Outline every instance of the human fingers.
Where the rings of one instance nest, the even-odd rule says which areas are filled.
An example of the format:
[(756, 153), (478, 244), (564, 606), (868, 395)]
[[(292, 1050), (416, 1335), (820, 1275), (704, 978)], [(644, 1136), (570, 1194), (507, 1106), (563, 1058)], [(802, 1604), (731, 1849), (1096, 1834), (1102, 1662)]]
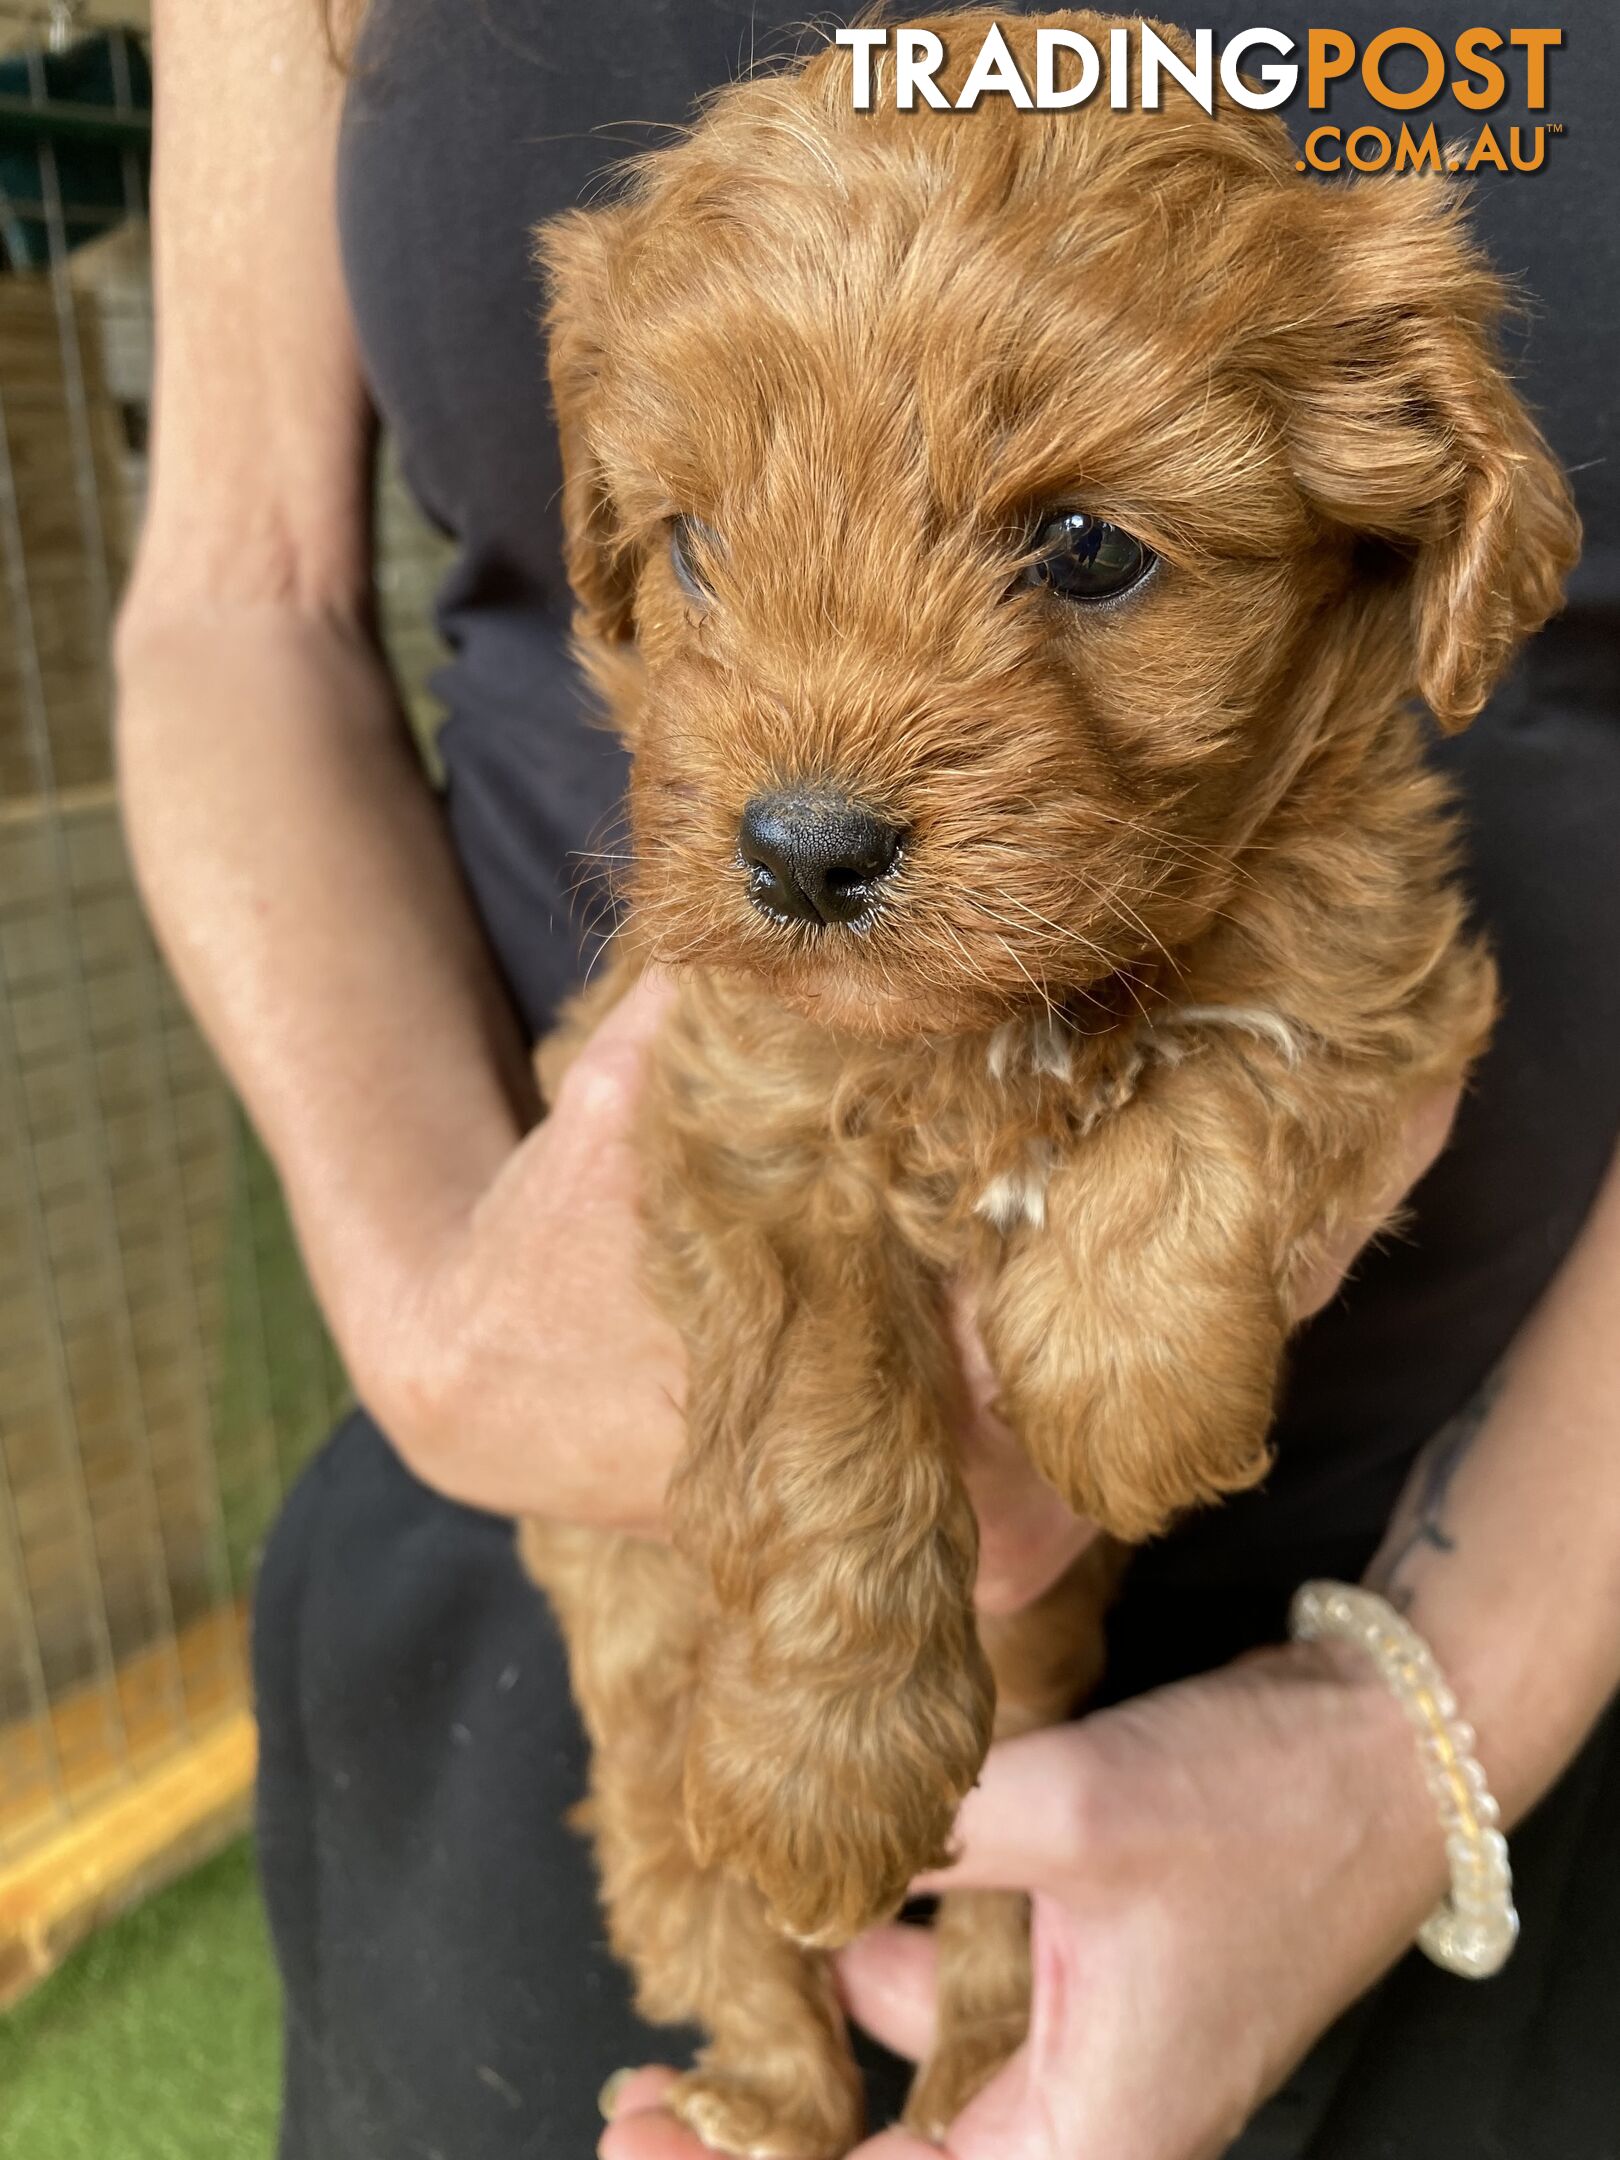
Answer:
[(891, 1925), (873, 1929), (850, 1943), (835, 1959), (835, 1975), (839, 1993), (851, 2018), (892, 2051), (915, 2062), (931, 2049), (935, 2027), (937, 1952), (931, 1930), (914, 1926)]

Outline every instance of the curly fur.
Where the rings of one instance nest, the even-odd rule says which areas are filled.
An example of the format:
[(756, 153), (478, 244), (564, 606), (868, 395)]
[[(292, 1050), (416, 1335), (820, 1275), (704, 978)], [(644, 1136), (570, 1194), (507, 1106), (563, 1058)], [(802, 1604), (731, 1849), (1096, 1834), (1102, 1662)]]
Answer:
[[(620, 201), (546, 227), (552, 378), (566, 461), (565, 519), (582, 654), (633, 751), (631, 911), (614, 968), (546, 1051), (547, 1081), (648, 959), (678, 967), (682, 986), (643, 1112), (650, 1280), (690, 1348), (689, 1442), (673, 1491), (674, 1548), (531, 1522), (523, 1550), (560, 1614), (595, 1751), (591, 1811), (611, 1932), (652, 2017), (702, 2022), (713, 2040), (676, 2104), (714, 2145), (812, 2160), (854, 2142), (857, 2096), (821, 1952), (895, 1909), (915, 1871), (939, 1861), (992, 1733), (1061, 1717), (1093, 1681), (1116, 1547), (1098, 1549), (1029, 1614), (975, 1627), (976, 1532), (951, 1444), (957, 1380), (941, 1320), (941, 1285), (970, 1281), (1007, 1418), (1042, 1474), (1125, 1545), (1260, 1477), (1295, 1284), (1386, 1186), (1413, 1100), (1465, 1072), (1489, 1033), (1495, 981), (1455, 890), (1453, 830), (1411, 700), (1452, 728), (1477, 712), (1513, 647), (1555, 607), (1577, 536), (1566, 487), (1493, 354), (1500, 288), (1464, 233), (1453, 183), (1405, 177), (1332, 188), (1301, 178), (1276, 120), (1171, 94), (1164, 112), (896, 112), (884, 73), (873, 112), (852, 111), (848, 54), (826, 48), (786, 73), (724, 90), (689, 136), (636, 166)], [(735, 839), (743, 805), (767, 784), (830, 782), (905, 828), (906, 852), (864, 931), (773, 924), (751, 908)], [(939, 2047), (913, 2095), (913, 2120), (937, 2130), (1019, 2039), (1028, 1979), (1018, 1900), (947, 1901)], [(1150, 542), (1162, 567), (1122, 604), (1084, 611), (1009, 583), (1027, 517), (1075, 501)], [(672, 518), (701, 520), (712, 605), (695, 609), (668, 560)], [(992, 17), (937, 17), (959, 79)], [(1027, 58), (1035, 21), (1003, 25)], [(1099, 38), (1104, 18), (1051, 16)]]

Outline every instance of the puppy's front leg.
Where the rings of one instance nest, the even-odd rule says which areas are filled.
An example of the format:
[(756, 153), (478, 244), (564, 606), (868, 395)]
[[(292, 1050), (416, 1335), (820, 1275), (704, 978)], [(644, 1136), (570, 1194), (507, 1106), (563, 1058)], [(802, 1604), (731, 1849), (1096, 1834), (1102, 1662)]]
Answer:
[(875, 1252), (845, 1251), (790, 1268), (791, 1293), (766, 1391), (749, 1430), (728, 1430), (721, 1388), (711, 1415), (700, 1380), (694, 1395), (688, 1460), (673, 1497), (677, 1544), (706, 1571), (715, 1595), (687, 1748), (685, 1790), (689, 1831), (701, 1856), (757, 1885), (781, 1929), (816, 1946), (838, 1945), (898, 1907), (916, 1871), (944, 1860), (955, 1810), (980, 1769), (990, 1736), (993, 1690), (971, 1616), (977, 1529), (953, 1460), (951, 1370), (925, 1288)]
[(986, 1347), (1001, 1385), (1001, 1406), (1036, 1466), (1076, 1509), (1131, 1544), (1157, 1533), (1179, 1512), (1256, 1482), (1268, 1465), (1267, 1438), (1288, 1314), (1285, 1288), (1299, 1243), (1325, 1206), (1333, 1169), (1300, 1128), (1281, 1124), (1238, 1061), (1212, 1051), (1166, 1072), (1091, 1133), (1055, 1171), (1045, 1191), (1044, 1221), (1012, 1232), (982, 1315)]

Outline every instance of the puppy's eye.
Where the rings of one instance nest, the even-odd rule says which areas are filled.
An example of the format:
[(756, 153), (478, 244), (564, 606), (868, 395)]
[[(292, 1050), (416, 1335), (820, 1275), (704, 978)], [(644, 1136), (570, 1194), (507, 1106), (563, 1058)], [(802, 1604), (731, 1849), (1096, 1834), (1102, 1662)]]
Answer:
[(679, 514), (670, 523), (670, 559), (675, 576), (684, 593), (696, 606), (706, 606), (714, 596), (703, 574), (703, 561), (713, 553), (717, 542), (714, 533), (698, 519)]
[(1078, 601), (1102, 600), (1120, 594), (1141, 580), (1157, 559), (1153, 551), (1120, 527), (1081, 511), (1064, 511), (1042, 519), (1032, 543), (1032, 558), (1020, 573), (1019, 585), (1045, 587), (1066, 598)]

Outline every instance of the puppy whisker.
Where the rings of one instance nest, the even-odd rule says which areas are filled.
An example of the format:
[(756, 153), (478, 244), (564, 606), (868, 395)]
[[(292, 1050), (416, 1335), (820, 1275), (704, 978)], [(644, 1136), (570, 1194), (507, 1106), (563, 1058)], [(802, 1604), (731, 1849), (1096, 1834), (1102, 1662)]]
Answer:
[[(1117, 965), (1116, 959), (1100, 945), (1073, 927), (1060, 924), (1002, 888), (995, 888), (995, 897), (1008, 905), (1019, 908), (1038, 923), (1063, 940), (1076, 944), (1093, 956), (1111, 973)], [(1016, 929), (1017, 925), (985, 908), (985, 912), (1008, 927)], [(982, 898), (978, 904), (984, 908)]]
[(1182, 973), (1183, 965), (1139, 914), (1120, 898), (1117, 889), (1097, 895), (1102, 904), (1112, 914), (1146, 940), (1157, 955), (1163, 959), (1174, 974)]

